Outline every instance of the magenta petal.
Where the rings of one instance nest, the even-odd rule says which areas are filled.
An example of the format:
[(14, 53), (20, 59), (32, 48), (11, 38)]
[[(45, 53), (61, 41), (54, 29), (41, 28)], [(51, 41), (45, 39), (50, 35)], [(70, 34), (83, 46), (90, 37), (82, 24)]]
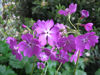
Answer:
[(91, 31), (92, 29), (93, 23), (88, 23), (84, 25), (86, 31)]
[(23, 34), (21, 38), (23, 39), (21, 40), (24, 40), (28, 42), (31, 42), (29, 41), (33, 39), (33, 35), (28, 33), (27, 34)]
[(56, 34), (50, 34), (52, 35), (48, 36), (48, 41), (49, 45), (54, 46), (56, 43), (58, 38)]
[(39, 40), (42, 46), (46, 45), (47, 41), (46, 40), (47, 37), (46, 34), (42, 34), (39, 36)]
[(54, 22), (53, 20), (47, 20), (45, 23), (46, 30), (50, 30), (51, 28), (52, 26), (53, 28)]
[(77, 8), (77, 4), (71, 3), (69, 6), (70, 14), (75, 13)]
[(18, 46), (18, 50), (20, 51), (24, 51), (26, 49), (27, 45), (27, 43), (23, 41), (19, 43)]

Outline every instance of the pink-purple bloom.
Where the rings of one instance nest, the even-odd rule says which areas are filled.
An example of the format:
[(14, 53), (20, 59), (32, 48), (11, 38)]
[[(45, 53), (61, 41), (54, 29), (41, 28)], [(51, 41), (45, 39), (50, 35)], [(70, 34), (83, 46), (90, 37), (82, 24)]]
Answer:
[(57, 51), (54, 51), (53, 47), (51, 50), (46, 48), (44, 49), (43, 49), (46, 54), (46, 56), (47, 54), (49, 58), (54, 61), (56, 60), (56, 57)]
[(69, 56), (67, 52), (68, 51), (62, 50), (61, 50), (60, 50), (58, 55), (57, 53), (57, 61), (64, 64), (64, 63), (69, 61)]
[(37, 58), (42, 61), (46, 61), (50, 58), (49, 57), (45, 52), (41, 52), (37, 57)]
[(90, 48), (95, 46), (96, 43), (98, 43), (98, 39), (99, 37), (95, 35), (95, 32), (88, 32), (88, 33), (81, 35), (77, 36), (75, 41), (76, 45), (76, 49), (78, 50), (82, 50), (83, 51), (85, 49), (90, 50)]
[(92, 29), (93, 23), (88, 23), (84, 25), (85, 30), (87, 31), (91, 31)]
[(57, 23), (55, 26), (59, 28), (60, 32), (61, 37), (62, 36), (67, 33), (66, 27), (68, 27), (63, 24)]
[(57, 40), (59, 36), (59, 28), (54, 26), (54, 24), (53, 20), (48, 20), (46, 21), (42, 21), (38, 23), (38, 25), (35, 30), (36, 30), (36, 31), (39, 36), (39, 40), (42, 46), (43, 44), (43, 46), (46, 45), (48, 42), (49, 45), (54, 46), (55, 45)]
[(41, 62), (37, 62), (37, 68), (40, 69), (44, 69), (45, 68), (45, 64)]
[(26, 33), (28, 34), (23, 34), (22, 37), (23, 42), (22, 40), (18, 45), (19, 49), (19, 51), (23, 51), (24, 56), (32, 57), (33, 55), (37, 55), (41, 52), (40, 45), (39, 41), (37, 39), (33, 38), (33, 35)]
[(68, 37), (64, 37), (59, 39), (57, 45), (58, 43), (58, 47), (62, 47), (63, 49), (64, 50), (68, 52), (73, 52), (71, 51), (76, 49), (75, 38), (73, 35), (69, 35)]
[(67, 15), (75, 13), (77, 9), (77, 4), (71, 3), (69, 6), (69, 8), (67, 8), (64, 10), (60, 10), (57, 12), (61, 15), (67, 16)]
[(86, 19), (89, 15), (89, 12), (86, 10), (82, 10), (81, 13), (82, 17), (81, 15), (82, 18), (86, 17)]
[(16, 60), (17, 59), (21, 61), (23, 57), (22, 56), (22, 55), (18, 49), (17, 40), (16, 39), (12, 37), (9, 37), (5, 40), (8, 40), (6, 42), (8, 43), (12, 51), (12, 54), (16, 56)]

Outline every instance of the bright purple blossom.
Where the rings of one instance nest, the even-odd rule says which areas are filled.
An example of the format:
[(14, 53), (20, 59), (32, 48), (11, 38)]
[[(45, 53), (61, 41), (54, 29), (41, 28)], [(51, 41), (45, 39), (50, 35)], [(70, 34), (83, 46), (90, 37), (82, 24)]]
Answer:
[(70, 14), (75, 13), (77, 9), (77, 4), (71, 3), (69, 6)]
[(88, 23), (84, 25), (85, 30), (87, 31), (91, 31), (92, 29), (93, 23)]
[(37, 62), (37, 68), (40, 69), (44, 69), (45, 68), (45, 64), (41, 62)]
[(42, 61), (46, 61), (50, 58), (49, 57), (45, 52), (41, 52), (37, 57), (37, 58)]
[(42, 46), (43, 44), (43, 46), (46, 45), (48, 42), (49, 45), (54, 46), (55, 45), (57, 40), (59, 37), (59, 28), (54, 26), (54, 24), (53, 20), (46, 20), (48, 21), (43, 21), (40, 23), (38, 23), (38, 25), (35, 30), (36, 30), (37, 34), (39, 34), (39, 40)]
[(18, 47), (16, 39), (12, 37), (9, 37), (5, 40), (8, 40), (6, 42), (8, 43), (12, 51), (12, 54), (16, 56), (16, 60), (17, 59), (21, 61), (23, 57), (22, 56), (19, 50), (18, 51)]
[(43, 49), (46, 54), (47, 55), (48, 55), (51, 60), (55, 61), (56, 59), (56, 57), (57, 51), (54, 51), (53, 48), (51, 50), (46, 48), (44, 49)]
[(69, 56), (67, 52), (63, 50), (60, 50), (59, 54), (57, 54), (57, 61), (64, 64), (64, 63), (69, 61)]
[(67, 8), (64, 10), (60, 10), (57, 12), (61, 15), (67, 16), (68, 15), (76, 12), (77, 6), (77, 4), (71, 3), (69, 6), (69, 8)]
[(86, 10), (82, 10), (81, 12), (82, 18), (86, 17), (87, 18), (89, 16), (89, 12)]
[(95, 46), (96, 43), (98, 43), (98, 39), (99, 37), (95, 35), (95, 32), (88, 32), (88, 33), (81, 35), (77, 36), (75, 41), (76, 45), (76, 49), (78, 50), (82, 50), (83, 51), (85, 49), (90, 50), (90, 48)]
[(63, 35), (67, 33), (66, 26), (63, 24), (59, 24), (58, 22), (55, 26), (59, 28), (60, 32), (60, 35)]
[(23, 34), (22, 37), (23, 42), (22, 40), (18, 45), (19, 49), (19, 51), (23, 51), (24, 56), (26, 56), (30, 57), (34, 55), (37, 55), (41, 52), (40, 45), (39, 41), (37, 39), (33, 38), (33, 35), (26, 33), (28, 34)]
[(22, 27), (24, 28), (28, 27), (27, 26), (23, 24)]
[(59, 45), (57, 46), (63, 48), (63, 50), (70, 52), (72, 52), (72, 50), (76, 49), (75, 38), (73, 35), (70, 35), (67, 37), (60, 38), (57, 44)]

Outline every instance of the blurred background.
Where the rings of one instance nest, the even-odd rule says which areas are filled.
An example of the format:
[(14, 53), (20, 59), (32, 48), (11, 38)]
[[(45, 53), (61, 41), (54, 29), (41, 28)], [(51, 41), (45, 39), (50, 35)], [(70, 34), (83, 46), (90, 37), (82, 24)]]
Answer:
[[(60, 22), (58, 23), (68, 24), (67, 19), (67, 18), (58, 14), (58, 12), (60, 9), (64, 9), (68, 7), (70, 3), (75, 3), (78, 5), (77, 10), (78, 11), (74, 14), (72, 14), (72, 19), (71, 19), (73, 23), (77, 23), (77, 21), (80, 17), (80, 11), (83, 9), (87, 10), (90, 12), (90, 16), (89, 17), (85, 19), (83, 23), (93, 22), (94, 26), (93, 27), (93, 32), (94, 30), (99, 37), (100, 35), (100, 0), (0, 0), (0, 75), (30, 75), (31, 70), (32, 72), (32, 67), (34, 62), (33, 58), (35, 57), (29, 58), (25, 57), (21, 62), (15, 59), (15, 58), (11, 53), (11, 51), (6, 43), (5, 39), (9, 36), (11, 36), (17, 38), (19, 42), (21, 39), (21, 34), (27, 33), (27, 30), (22, 28), (22, 24), (24, 24), (31, 28), (34, 23), (38, 20), (43, 20), (52, 19), (56, 22), (54, 23)], [(86, 52), (83, 57), (79, 60), (79, 64), (77, 72), (79, 72), (79, 75), (100, 75), (100, 41), (96, 46), (89, 51)], [(68, 62), (63, 65), (60, 70), (59, 75), (73, 75), (71, 70), (74, 68), (75, 64), (73, 63)], [(47, 71), (47, 75), (54, 75), (54, 73), (56, 70), (59, 64), (60, 63), (49, 61), (50, 64), (48, 69)], [(37, 69), (36, 64), (35, 66), (33, 74), (34, 75), (40, 75), (41, 71)]]

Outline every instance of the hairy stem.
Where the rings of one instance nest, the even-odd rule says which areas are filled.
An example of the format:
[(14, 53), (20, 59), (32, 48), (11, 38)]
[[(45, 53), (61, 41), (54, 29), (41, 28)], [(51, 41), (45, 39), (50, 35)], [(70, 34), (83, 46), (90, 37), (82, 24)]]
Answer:
[(57, 75), (60, 68), (62, 64), (61, 62), (59, 66), (60, 67), (58, 67), (56, 72), (55, 75)]

